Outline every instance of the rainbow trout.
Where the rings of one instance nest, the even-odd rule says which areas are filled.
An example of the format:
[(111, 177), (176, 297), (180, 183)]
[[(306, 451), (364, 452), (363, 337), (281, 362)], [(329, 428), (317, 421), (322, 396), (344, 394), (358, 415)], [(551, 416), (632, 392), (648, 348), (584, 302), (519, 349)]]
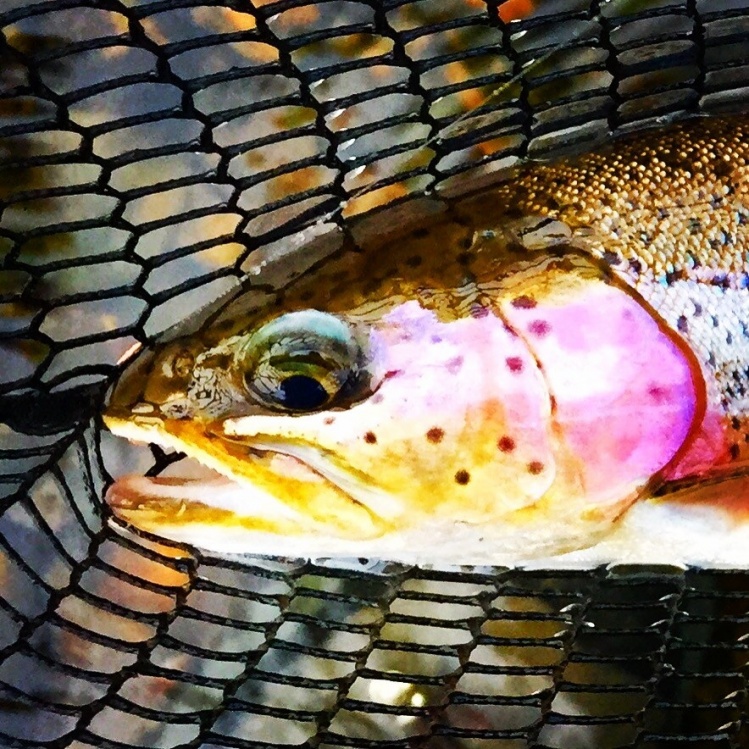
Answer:
[(265, 308), (215, 324), (140, 355), (117, 385), (103, 419), (115, 434), (183, 451), (211, 471), (198, 479), (132, 476), (115, 481), (106, 498), (120, 520), (164, 537), (219, 551), (319, 556), (377, 557), (420, 562), (519, 564), (552, 557), (575, 561), (669, 561), (714, 564), (749, 564), (749, 480), (744, 473), (749, 455), (749, 166), (749, 118), (700, 119), (629, 137), (589, 155), (519, 168), (498, 186), (454, 203), (446, 213), (371, 241), (361, 250), (349, 246), (316, 271), (288, 283)]

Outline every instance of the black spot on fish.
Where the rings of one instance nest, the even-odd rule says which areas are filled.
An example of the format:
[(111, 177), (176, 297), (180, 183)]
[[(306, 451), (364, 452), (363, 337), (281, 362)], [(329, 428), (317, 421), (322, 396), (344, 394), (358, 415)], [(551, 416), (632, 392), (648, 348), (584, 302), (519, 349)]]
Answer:
[(551, 327), (547, 321), (541, 320), (536, 320), (531, 322), (529, 326), (529, 331), (534, 335), (539, 337), (543, 337), (549, 333), (551, 329)]
[(694, 310), (693, 312), (693, 316), (697, 317), (701, 316), (702, 312), (703, 312), (703, 308), (701, 304), (695, 301), (693, 301)]
[(702, 223), (700, 219), (695, 217), (691, 217), (688, 222), (688, 230), (691, 235), (696, 235), (702, 231)]
[(489, 314), (489, 309), (485, 307), (481, 304), (477, 302), (471, 304), (470, 311), (469, 311), (472, 318), (477, 319), (481, 319), (487, 317)]
[(734, 166), (730, 162), (723, 160), (717, 160), (714, 165), (714, 170), (716, 177), (721, 178), (729, 177), (734, 171)]
[(377, 443), (377, 438), (374, 432), (370, 431), (369, 431), (365, 433), (364, 437), (365, 441), (369, 444), (373, 444)]
[(217, 354), (204, 361), (204, 366), (209, 366), (214, 369), (225, 370), (229, 369), (232, 363), (233, 357), (228, 354)]
[(733, 429), (738, 430), (741, 428), (741, 422), (738, 418), (734, 416), (731, 421), (731, 426), (732, 424)]
[(620, 256), (613, 252), (605, 251), (602, 256), (603, 261), (609, 265), (614, 266), (618, 265), (622, 262)]
[(455, 480), (457, 484), (464, 485), (468, 484), (470, 480), (470, 476), (469, 472), (464, 469), (461, 469), (456, 472), (455, 476)]
[(464, 360), (462, 356), (457, 356), (447, 362), (446, 367), (450, 374), (456, 374), (461, 368), (463, 364)]
[(444, 430), (438, 427), (432, 427), (427, 431), (426, 436), (429, 441), (433, 443), (437, 443), (441, 442), (444, 436)]
[(732, 345), (733, 343), (733, 338), (731, 333), (729, 330), (726, 335), (726, 341), (727, 345)]
[(379, 277), (373, 277), (368, 281), (366, 282), (362, 290), (365, 295), (373, 294), (375, 292), (380, 288), (384, 280), (383, 278)]
[(525, 218), (524, 208), (520, 204), (524, 197), (527, 201), (527, 191), (523, 191), (526, 195), (517, 194), (517, 201), (518, 205), (505, 206), (502, 214), (505, 219), (518, 219)]
[(735, 460), (739, 458), (740, 452), (740, 448), (738, 444), (732, 444), (729, 449), (729, 452), (731, 459)]
[(688, 329), (688, 323), (687, 318), (682, 314), (677, 321), (677, 329), (679, 332), (686, 333)]
[(558, 199), (552, 194), (549, 194), (546, 196), (545, 205), (550, 210), (554, 211), (558, 210), (562, 205)]
[(418, 228), (412, 232), (412, 237), (419, 239), (426, 238), (429, 234), (429, 230), (425, 228)]
[(531, 297), (526, 295), (522, 295), (513, 299), (511, 303), (513, 307), (523, 309), (531, 309), (537, 306), (537, 302)]
[(629, 260), (629, 266), (632, 271), (637, 274), (640, 274), (642, 270), (642, 266), (640, 261), (636, 259)]
[(459, 265), (466, 266), (470, 264), (474, 258), (473, 253), (467, 252), (463, 252), (458, 254), (456, 259)]
[(664, 390), (660, 387), (656, 385), (651, 385), (648, 389), (648, 395), (657, 403), (661, 403), (665, 395)]
[(505, 435), (501, 437), (498, 441), (497, 446), (501, 451), (506, 453), (511, 452), (515, 449), (516, 445), (515, 440), (510, 437)]
[(418, 255), (413, 255), (406, 259), (406, 264), (410, 267), (415, 268), (422, 264), (422, 257)]
[(523, 369), (523, 360), (519, 357), (507, 357), (506, 360), (506, 364), (509, 370), (514, 373), (520, 373)]
[(538, 475), (543, 471), (544, 467), (543, 463), (539, 461), (533, 461), (528, 464), (528, 472), (534, 475)]

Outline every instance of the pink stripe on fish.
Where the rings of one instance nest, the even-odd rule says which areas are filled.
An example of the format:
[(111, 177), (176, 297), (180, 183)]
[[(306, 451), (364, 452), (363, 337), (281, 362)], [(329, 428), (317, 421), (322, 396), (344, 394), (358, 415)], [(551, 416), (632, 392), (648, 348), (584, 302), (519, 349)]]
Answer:
[(619, 500), (670, 464), (679, 454), (701, 418), (704, 400), (702, 382), (683, 345), (629, 290), (591, 279), (558, 297), (531, 299), (526, 295), (503, 302), (501, 311), (536, 356), (556, 407), (553, 417), (570, 449), (580, 462), (585, 494), (598, 505)]

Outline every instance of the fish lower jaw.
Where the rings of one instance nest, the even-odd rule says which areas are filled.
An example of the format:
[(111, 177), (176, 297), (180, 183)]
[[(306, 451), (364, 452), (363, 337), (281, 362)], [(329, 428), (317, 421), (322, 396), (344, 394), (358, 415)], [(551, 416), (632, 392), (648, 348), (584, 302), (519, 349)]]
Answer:
[[(379, 535), (385, 529), (370, 525), (363, 529), (360, 525), (352, 526), (346, 536), (342, 536), (333, 517), (329, 523), (311, 517), (255, 486), (217, 473), (198, 464), (200, 471), (211, 476), (187, 478), (168, 476), (147, 477), (140, 475), (130, 475), (118, 479), (106, 492), (106, 501), (115, 518), (137, 528), (175, 540), (183, 539), (195, 546), (207, 548), (202, 539), (216, 533), (245, 532), (249, 534), (256, 532), (272, 534), (278, 538), (320, 534), (336, 538), (359, 540)], [(252, 551), (251, 544), (245, 551)]]
[(237, 482), (200, 466), (201, 477), (188, 478), (169, 476), (150, 477), (138, 475), (125, 476), (114, 483), (106, 493), (106, 501), (116, 516), (133, 515), (160, 517), (163, 522), (191, 522), (197, 513), (216, 519), (222, 514), (250, 517), (247, 511), (252, 511), (259, 522), (283, 521), (299, 521), (299, 514), (267, 493), (257, 490), (250, 490)]
[(517, 517), (515, 521), (472, 523), (457, 519), (454, 513), (427, 515), (409, 512), (400, 522), (365, 528), (351, 527), (343, 535), (337, 522), (326, 524), (301, 513), (261, 489), (224, 476), (191, 459), (185, 459), (181, 476), (125, 476), (114, 483), (107, 492), (106, 500), (117, 522), (175, 541), (213, 552), (299, 557), (375, 557), (394, 560), (433, 563), (435, 557), (456, 563), (485, 563), (488, 558), (497, 564), (516, 564), (521, 560), (558, 555), (595, 543), (599, 531), (611, 522), (563, 523), (567, 530), (545, 520)]
[(196, 503), (173, 502), (168, 514), (164, 514), (165, 505), (150, 501), (135, 508), (113, 508), (119, 521), (177, 543), (189, 545), (210, 553), (312, 559), (375, 559), (428, 566), (459, 565), (492, 565), (523, 566), (553, 559), (596, 543), (599, 537), (578, 529), (562, 535), (557, 529), (548, 533), (532, 533), (525, 529), (509, 529), (462, 522), (451, 518), (425, 518), (419, 523), (390, 530), (369, 538), (343, 538), (318, 525), (300, 525), (291, 520), (240, 516)]

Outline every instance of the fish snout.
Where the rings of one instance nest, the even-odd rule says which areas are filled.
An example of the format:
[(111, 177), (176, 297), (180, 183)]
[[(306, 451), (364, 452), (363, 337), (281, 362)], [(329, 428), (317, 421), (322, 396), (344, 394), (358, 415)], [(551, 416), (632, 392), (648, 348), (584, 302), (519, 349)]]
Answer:
[(112, 392), (107, 410), (109, 414), (125, 417), (130, 416), (164, 416), (170, 418), (188, 418), (192, 413), (188, 396), (196, 355), (194, 348), (182, 341), (176, 341), (159, 350), (143, 350), (120, 379)]

